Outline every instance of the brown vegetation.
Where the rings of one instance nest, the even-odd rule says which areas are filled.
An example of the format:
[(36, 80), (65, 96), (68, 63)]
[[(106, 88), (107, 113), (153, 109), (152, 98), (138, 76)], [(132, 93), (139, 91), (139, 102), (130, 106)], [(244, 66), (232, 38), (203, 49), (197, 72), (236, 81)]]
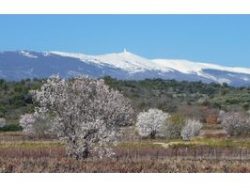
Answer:
[(0, 159), (0, 171), (3, 172), (100, 172), (98, 173), (107, 172), (119, 172), (123, 173), (132, 172), (250, 172), (250, 161), (221, 160), (204, 160), (202, 159), (194, 161), (195, 160), (171, 159), (157, 160), (149, 159), (139, 160), (131, 159), (127, 161), (121, 160), (89, 161), (84, 160), (80, 161), (68, 158), (48, 158), (44, 157), (44, 158), (35, 159), (31, 158), (13, 159), (8, 160)]
[(31, 140), (20, 133), (0, 133), (0, 172), (250, 172), (250, 140), (208, 139), (198, 139), (188, 142), (178, 141), (167, 142), (164, 140), (141, 140), (130, 142), (124, 142), (115, 147), (117, 155), (112, 159), (96, 159), (76, 160), (67, 156), (62, 143), (52, 140)]

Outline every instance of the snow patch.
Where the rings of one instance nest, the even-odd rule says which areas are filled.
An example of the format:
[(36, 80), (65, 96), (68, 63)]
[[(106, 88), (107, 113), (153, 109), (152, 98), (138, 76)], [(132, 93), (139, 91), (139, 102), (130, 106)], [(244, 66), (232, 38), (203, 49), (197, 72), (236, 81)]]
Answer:
[(38, 57), (34, 55), (27, 51), (22, 51), (24, 50), (20, 51), (20, 54), (26, 57), (31, 58), (38, 58)]
[(87, 55), (80, 53), (73, 53), (54, 51), (48, 53), (52, 54), (57, 55), (65, 57), (69, 57), (78, 59), (86, 63), (92, 63), (104, 66), (110, 66), (116, 68), (121, 69), (128, 72), (132, 74), (134, 73), (148, 71), (158, 71), (162, 73), (178, 71), (178, 72), (186, 74), (195, 74), (201, 77), (216, 81), (220, 83), (225, 82), (229, 84), (230, 80), (222, 78), (217, 78), (209, 74), (204, 72), (205, 69), (224, 71), (231, 73), (250, 74), (250, 68), (233, 67), (229, 67), (213, 64), (204, 63), (200, 62), (195, 62), (187, 60), (177, 59), (147, 59), (134, 54), (129, 52), (125, 49), (122, 53), (113, 53), (102, 55), (97, 55), (95, 56), (91, 55)]
[(75, 58), (80, 60), (84, 62), (89, 62), (97, 64), (106, 65), (122, 69), (126, 71), (132, 72), (153, 71), (159, 71), (164, 72), (177, 71), (186, 74), (197, 74), (202, 75), (204, 69), (209, 69), (216, 70), (225, 71), (233, 73), (250, 74), (250, 68), (233, 67), (229, 67), (218, 65), (191, 61), (180, 59), (147, 59), (134, 54), (125, 50), (120, 53), (114, 53), (102, 55), (97, 55), (95, 56), (91, 55), (87, 55), (80, 53), (75, 53), (63, 52), (53, 51), (49, 54), (59, 55), (59, 56)]
[(125, 50), (121, 53), (114, 53), (102, 55), (93, 56), (91, 55), (87, 55), (79, 53), (74, 53), (62, 52), (54, 51), (50, 52), (51, 54), (58, 55), (65, 57), (68, 57), (75, 58), (87, 63), (89, 62), (101, 65), (106, 65), (121, 69), (129, 72), (132, 73), (147, 71), (162, 71), (167, 72), (172, 70), (168, 68), (164, 68), (164, 71), (160, 66), (160, 68), (156, 66), (155, 65), (152, 61), (152, 60), (147, 59), (131, 53), (126, 50)]
[(176, 59), (178, 60), (160, 59), (155, 59), (153, 60), (152, 60), (156, 65), (164, 67), (168, 67), (180, 72), (188, 74), (193, 73), (198, 73), (203, 71), (201, 70), (208, 69), (217, 70), (231, 72), (233, 73), (250, 74), (250, 68), (233, 67), (229, 67), (212, 64), (196, 62), (194, 62), (186, 60), (182, 60)]

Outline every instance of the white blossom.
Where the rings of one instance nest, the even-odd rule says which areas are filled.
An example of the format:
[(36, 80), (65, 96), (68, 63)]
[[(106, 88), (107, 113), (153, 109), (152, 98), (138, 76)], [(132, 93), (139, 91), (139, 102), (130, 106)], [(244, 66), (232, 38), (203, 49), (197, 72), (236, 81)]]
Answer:
[(4, 127), (6, 125), (6, 121), (5, 118), (0, 118), (0, 128)]
[(23, 114), (25, 115), (21, 115), (19, 122), (19, 124), (23, 129), (24, 132), (28, 134), (32, 134), (33, 131), (32, 131), (35, 120), (34, 115), (32, 114)]
[(148, 137), (150, 136), (152, 138), (159, 137), (163, 136), (161, 131), (167, 118), (169, 118), (169, 114), (162, 111), (158, 109), (150, 109), (146, 112), (140, 112), (137, 118), (137, 122), (136, 125), (138, 132), (141, 137)]
[(23, 132), (29, 136), (44, 137), (52, 136), (53, 134), (53, 125), (52, 127), (53, 122), (53, 118), (52, 118), (40, 108), (37, 108), (35, 112), (32, 114), (25, 114), (20, 117), (19, 124), (23, 129)]
[(222, 123), (221, 123), (223, 128), (225, 129), (228, 134), (232, 136), (245, 135), (249, 134), (250, 130), (250, 119), (248, 116), (248, 115), (237, 112), (230, 112), (223, 114), (222, 119)]
[(193, 120), (189, 119), (185, 121), (185, 125), (182, 129), (181, 134), (182, 139), (187, 141), (191, 139), (193, 136), (197, 136), (199, 133), (203, 125), (203, 124), (196, 120)]
[(97, 157), (111, 156), (112, 152), (109, 146), (117, 142), (119, 130), (121, 126), (131, 125), (133, 118), (133, 111), (129, 102), (122, 94), (109, 88), (104, 82), (104, 80), (96, 80), (84, 77), (79, 77), (68, 80), (61, 79), (57, 76), (48, 79), (46, 83), (42, 86), (40, 91), (36, 91), (34, 96), (36, 101), (39, 102), (41, 108), (47, 109), (48, 112), (54, 116), (54, 123), (52, 124), (54, 132), (56, 132), (58, 137), (66, 142), (68, 154), (76, 158), (85, 158), (91, 156), (99, 156)]

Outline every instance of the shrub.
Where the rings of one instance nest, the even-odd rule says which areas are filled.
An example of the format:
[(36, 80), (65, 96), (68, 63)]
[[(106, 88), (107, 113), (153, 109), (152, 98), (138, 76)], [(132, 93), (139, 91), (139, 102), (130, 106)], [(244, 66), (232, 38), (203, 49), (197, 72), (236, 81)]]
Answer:
[(5, 125), (4, 127), (0, 127), (0, 131), (4, 132), (17, 131), (21, 131), (22, 129), (22, 127), (18, 125), (14, 124), (9, 124), (11, 125)]
[(5, 118), (0, 118), (0, 128), (4, 127), (6, 125), (6, 121)]
[(194, 120), (189, 119), (185, 121), (185, 125), (182, 130), (181, 133), (181, 135), (182, 139), (188, 141), (193, 137), (198, 135), (203, 125), (199, 121), (195, 120)]
[(203, 111), (203, 121), (208, 124), (218, 124), (219, 122), (219, 114), (220, 114), (219, 110), (211, 108), (204, 108)]
[(209, 124), (218, 124), (218, 115), (212, 114), (208, 114), (205, 120), (206, 123)]
[(221, 116), (222, 121), (222, 125), (223, 127), (230, 136), (245, 136), (249, 134), (250, 132), (250, 121), (249, 117), (245, 114), (237, 112), (227, 112), (229, 113), (224, 113), (222, 117)]
[(54, 137), (55, 135), (54, 131), (53, 130), (53, 119), (47, 114), (38, 109), (32, 114), (25, 114), (20, 117), (19, 124), (23, 129), (24, 132), (29, 136), (41, 138)]
[(185, 122), (185, 118), (182, 116), (178, 114), (175, 114), (173, 115), (165, 121), (164, 129), (163, 133), (164, 131), (164, 136), (168, 139), (177, 139), (181, 137), (181, 132), (183, 125), (184, 127)]
[(218, 114), (218, 118), (217, 121), (220, 125), (222, 123), (224, 116), (226, 112), (222, 110), (220, 110)]
[(203, 119), (203, 111), (204, 107), (197, 106), (193, 105), (179, 105), (178, 112), (179, 115), (180, 113), (183, 117), (188, 118), (195, 119), (199, 119), (199, 120)]
[(169, 114), (162, 111), (158, 109), (150, 109), (146, 112), (142, 112), (138, 114), (136, 125), (138, 132), (141, 137), (149, 137), (153, 139), (157, 137), (161, 137), (164, 136), (162, 132), (163, 126), (164, 128), (164, 123), (169, 116)]

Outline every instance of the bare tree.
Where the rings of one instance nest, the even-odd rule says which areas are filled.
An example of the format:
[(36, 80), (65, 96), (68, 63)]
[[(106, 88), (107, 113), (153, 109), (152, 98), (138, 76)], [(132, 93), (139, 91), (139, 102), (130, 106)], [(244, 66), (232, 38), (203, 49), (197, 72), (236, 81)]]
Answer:
[(137, 118), (137, 122), (136, 125), (138, 132), (141, 137), (150, 137), (154, 139), (154, 138), (158, 137), (162, 137), (164, 136), (162, 130), (163, 126), (164, 128), (164, 123), (169, 116), (169, 114), (162, 111), (158, 109), (150, 109), (146, 112), (140, 112)]
[(203, 125), (203, 124), (196, 120), (193, 120), (189, 119), (185, 121), (185, 125), (182, 130), (181, 133), (182, 139), (188, 141), (193, 137), (198, 135)]
[(34, 98), (39, 103), (40, 107), (44, 109), (54, 117), (53, 128), (59, 138), (66, 142), (67, 150), (70, 156), (72, 156), (78, 159), (82, 158), (86, 158), (90, 156), (99, 156), (97, 157), (111, 156), (113, 153), (109, 146), (117, 142), (119, 130), (120, 126), (125, 126), (131, 124), (133, 120), (133, 111), (129, 102), (122, 94), (109, 88), (104, 82), (103, 80), (96, 80), (84, 77), (79, 77), (68, 80), (61, 79), (59, 76), (53, 76), (47, 80), (41, 88), (41, 90), (34, 92)]

